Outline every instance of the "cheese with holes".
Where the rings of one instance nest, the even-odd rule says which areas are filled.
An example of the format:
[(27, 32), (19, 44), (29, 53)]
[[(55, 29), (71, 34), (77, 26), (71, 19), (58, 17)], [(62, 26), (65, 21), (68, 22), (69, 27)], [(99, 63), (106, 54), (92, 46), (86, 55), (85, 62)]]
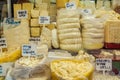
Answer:
[(39, 37), (40, 35), (40, 28), (38, 27), (34, 28), (29, 29), (31, 30), (31, 36), (34, 37)]
[(17, 18), (17, 12), (18, 10), (22, 10), (22, 8), (21, 4), (14, 4), (14, 18)]
[(52, 46), (55, 48), (59, 48), (59, 43), (58, 38), (57, 31), (58, 30), (54, 29), (52, 31)]
[(30, 22), (30, 26), (35, 27), (41, 26), (39, 24), (39, 23), (38, 19), (31, 19)]
[(38, 18), (39, 16), (40, 11), (38, 10), (33, 9), (32, 11), (31, 9), (31, 17), (34, 18)]

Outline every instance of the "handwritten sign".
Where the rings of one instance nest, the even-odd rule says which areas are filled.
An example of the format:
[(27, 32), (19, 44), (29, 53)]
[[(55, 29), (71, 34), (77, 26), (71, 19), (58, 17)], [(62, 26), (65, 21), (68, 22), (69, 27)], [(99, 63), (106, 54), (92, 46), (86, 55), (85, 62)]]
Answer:
[(50, 24), (50, 16), (40, 16), (39, 19), (39, 24)]
[(23, 19), (28, 18), (28, 11), (26, 10), (18, 10), (17, 13), (17, 18), (19, 19)]
[(72, 9), (76, 9), (77, 8), (75, 2), (68, 2), (64, 5), (67, 7), (65, 8), (69, 10)]
[(6, 38), (0, 38), (0, 47), (3, 48), (7, 48), (7, 45)]
[(96, 70), (99, 71), (111, 71), (112, 69), (112, 60), (111, 59), (103, 58), (98, 58), (100, 59), (96, 59)]
[(37, 53), (36, 46), (34, 45), (26, 44), (22, 46), (22, 56), (36, 56), (36, 51)]

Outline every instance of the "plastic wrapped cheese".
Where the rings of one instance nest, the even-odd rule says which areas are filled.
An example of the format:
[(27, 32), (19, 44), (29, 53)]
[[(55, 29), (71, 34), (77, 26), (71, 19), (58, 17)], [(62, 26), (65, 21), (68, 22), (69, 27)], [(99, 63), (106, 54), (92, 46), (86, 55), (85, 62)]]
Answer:
[(90, 32), (92, 33), (87, 32), (83, 32), (85, 33), (82, 33), (82, 36), (86, 38), (88, 37), (95, 38), (104, 38), (104, 33), (94, 33)]
[(65, 33), (59, 34), (59, 38), (60, 40), (67, 39), (76, 38), (80, 38), (81, 36), (80, 32), (73, 32), (69, 33)]
[(66, 50), (72, 52), (78, 52), (82, 47), (82, 45), (80, 44), (60, 44), (60, 48), (64, 50)]
[(52, 46), (55, 48), (59, 48), (59, 43), (58, 38), (57, 31), (58, 30), (54, 29), (52, 31)]
[(73, 38), (71, 39), (65, 39), (60, 41), (60, 43), (65, 44), (74, 44), (79, 43), (77, 44), (82, 43), (82, 39), (80, 38)]
[(70, 11), (72, 10), (61, 9), (59, 11), (58, 9), (58, 14), (57, 19), (70, 18), (79, 18), (80, 16), (78, 10), (74, 10)]
[(65, 24), (61, 24), (57, 25), (57, 28), (60, 30), (67, 29), (76, 28), (80, 28), (80, 24), (78, 23), (69, 23)]
[(82, 32), (85, 33), (83, 32), (87, 32), (90, 33), (88, 32), (97, 33), (104, 33), (104, 29), (91, 28), (86, 28), (88, 29), (83, 29)]
[(82, 38), (83, 42), (91, 43), (100, 42), (98, 43), (103, 43), (104, 42), (104, 38), (98, 38), (92, 39), (94, 38), (83, 38), (83, 40)]
[(66, 18), (62, 19), (58, 19), (57, 21), (57, 24), (61, 24), (72, 23), (79, 23), (79, 18)]
[(81, 31), (77, 28), (71, 28), (67, 29), (59, 30), (58, 31), (59, 34), (64, 33), (68, 33), (75, 32), (79, 32)]

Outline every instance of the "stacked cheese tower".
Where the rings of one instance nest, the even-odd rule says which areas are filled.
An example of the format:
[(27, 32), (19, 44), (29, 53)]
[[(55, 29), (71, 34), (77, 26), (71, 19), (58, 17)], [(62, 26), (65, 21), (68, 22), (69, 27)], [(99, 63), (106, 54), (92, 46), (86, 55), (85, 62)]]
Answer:
[(80, 28), (79, 19), (79, 12), (78, 14), (77, 10), (72, 10), (60, 9), (58, 12), (57, 20), (57, 24), (58, 34), (60, 42), (60, 48), (66, 50), (73, 52), (78, 52), (79, 50), (80, 48), (81, 50), (81, 40), (82, 42), (81, 38), (81, 34), (79, 28)]
[(103, 44), (104, 40), (104, 28), (103, 23), (99, 20), (101, 19), (91, 18), (83, 18), (81, 21), (83, 27), (82, 32), (83, 41), (83, 45), (85, 49), (99, 49), (103, 47), (104, 43)]

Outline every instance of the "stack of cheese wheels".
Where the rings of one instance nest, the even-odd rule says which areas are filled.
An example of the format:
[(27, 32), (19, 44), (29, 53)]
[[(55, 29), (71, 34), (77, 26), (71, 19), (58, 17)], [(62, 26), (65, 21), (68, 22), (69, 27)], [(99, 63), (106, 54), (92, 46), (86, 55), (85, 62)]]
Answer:
[(57, 20), (57, 24), (58, 36), (60, 43), (60, 48), (68, 51), (74, 52), (78, 52), (81, 47), (81, 40), (82, 42), (81, 37), (80, 29), (79, 18), (79, 14), (77, 10), (72, 10), (60, 9), (58, 12)]
[(83, 43), (84, 48), (87, 49), (91, 50), (92, 49), (98, 49), (102, 48), (104, 44), (103, 45), (104, 37), (104, 27), (102, 21), (100, 19), (92, 18), (85, 18), (81, 20), (81, 22), (83, 27), (82, 31)]
[(93, 80), (92, 77), (94, 69), (91, 63), (86, 61), (80, 60), (76, 60), (72, 59), (74, 60), (71, 60), (67, 59), (69, 60), (63, 59), (61, 60), (56, 60), (52, 61), (50, 65), (52, 74), (52, 80)]

